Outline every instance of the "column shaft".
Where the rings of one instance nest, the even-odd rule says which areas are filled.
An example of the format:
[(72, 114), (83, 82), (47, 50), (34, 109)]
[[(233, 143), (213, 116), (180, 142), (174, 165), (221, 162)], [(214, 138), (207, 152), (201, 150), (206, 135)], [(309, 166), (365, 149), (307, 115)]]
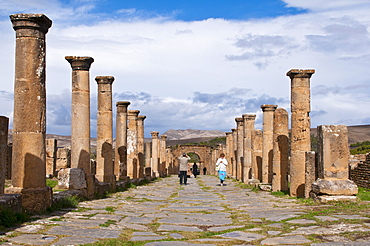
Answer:
[(243, 125), (244, 137), (244, 141), (243, 145), (244, 147), (243, 156), (244, 162), (243, 167), (244, 165), (243, 172), (244, 176), (243, 178), (244, 182), (252, 178), (252, 133), (254, 129), (254, 126), (256, 115), (243, 114), (243, 118), (244, 122)]
[(291, 148), (290, 171), (290, 195), (297, 197), (304, 197), (305, 193), (304, 189), (305, 183), (305, 152), (311, 150), (310, 141), (310, 119), (309, 115), (310, 109), (310, 79), (315, 70), (301, 70), (296, 69), (288, 71), (287, 75), (291, 80)]
[(9, 118), (8, 118), (4, 116), (0, 116), (0, 198), (4, 193), (6, 175), (6, 171), (8, 146), (8, 136)]
[(72, 70), (72, 106), (71, 129), (71, 168), (83, 168), (86, 174), (91, 174), (90, 161), (90, 82), (89, 69), (94, 60), (93, 58), (89, 57), (67, 56), (64, 58), (70, 63)]
[(23, 194), (23, 206), (30, 211), (41, 211), (47, 208), (51, 202), (51, 191), (50, 187), (46, 187), (46, 167), (45, 163), (46, 153), (45, 143), (46, 125), (46, 100), (45, 79), (46, 51), (45, 36), (52, 23), (50, 19), (42, 14), (15, 14), (10, 16), (13, 28), (16, 32), (15, 76), (14, 93), (13, 141), (12, 178), (12, 185), (19, 188), (19, 192)]
[(125, 101), (121, 101), (116, 103), (117, 112), (116, 117), (116, 136), (115, 157), (114, 174), (118, 179), (122, 179), (127, 176), (127, 109), (130, 104), (130, 102)]
[(154, 175), (157, 177), (159, 177), (158, 162), (159, 153), (158, 152), (158, 145), (159, 140), (158, 138), (159, 132), (155, 131), (153, 131), (151, 132), (152, 140), (152, 172), (156, 174)]
[(137, 123), (138, 129), (137, 128), (138, 136), (138, 143), (137, 147), (138, 155), (139, 162), (138, 175), (139, 178), (143, 178), (144, 176), (145, 156), (144, 155), (144, 121), (146, 117), (147, 116), (143, 116), (139, 115), (137, 120), (138, 124)]
[(139, 163), (138, 150), (138, 116), (140, 112), (139, 110), (129, 110), (128, 113), (128, 120), (127, 141), (127, 175), (131, 178), (138, 178)]
[(273, 123), (274, 111), (276, 110), (277, 106), (278, 105), (271, 105), (265, 104), (260, 106), (263, 111), (263, 131), (262, 160), (262, 183), (271, 183), (272, 181), (272, 174), (273, 142)]

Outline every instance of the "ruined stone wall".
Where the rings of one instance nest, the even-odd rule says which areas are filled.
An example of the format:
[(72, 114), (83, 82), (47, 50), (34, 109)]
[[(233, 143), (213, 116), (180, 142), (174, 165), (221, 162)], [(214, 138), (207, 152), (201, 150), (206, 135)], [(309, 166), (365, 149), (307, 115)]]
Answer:
[(359, 187), (370, 188), (370, 153), (366, 155), (366, 160), (363, 162), (358, 163), (357, 165), (353, 165), (350, 170), (350, 180), (354, 181)]

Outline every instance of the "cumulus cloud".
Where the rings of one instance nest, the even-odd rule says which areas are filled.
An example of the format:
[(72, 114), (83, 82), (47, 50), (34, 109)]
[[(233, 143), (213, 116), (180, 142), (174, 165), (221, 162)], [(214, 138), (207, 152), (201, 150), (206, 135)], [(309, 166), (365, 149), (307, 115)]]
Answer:
[(194, 128), (228, 130), (235, 127), (234, 118), (246, 113), (254, 113), (258, 115), (256, 127), (260, 127), (261, 104), (274, 104), (289, 109), (290, 84), (286, 72), (293, 68), (307, 69), (314, 68), (316, 72), (311, 79), (312, 93), (312, 127), (321, 124), (365, 124), (368, 120), (370, 99), (368, 73), (370, 64), (369, 17), (370, 6), (367, 0), (337, 1), (309, 1), (285, 0), (286, 6), (310, 10), (302, 14), (255, 20), (240, 20), (210, 19), (188, 22), (175, 20), (170, 16), (159, 16), (154, 13), (145, 13), (135, 9), (119, 9), (109, 15), (95, 11), (96, 1), (73, 1), (67, 6), (56, 0), (38, 0), (32, 1), (10, 0), (0, 2), (0, 30), (3, 35), (0, 41), (1, 52), (0, 63), (3, 81), (0, 96), (4, 106), (0, 108), (0, 114), (12, 115), (12, 95), (14, 75), (14, 35), (8, 15), (17, 12), (43, 12), (53, 20), (53, 25), (47, 35), (47, 116), (49, 133), (69, 134), (71, 69), (64, 57), (68, 55), (91, 56), (95, 60), (90, 69), (91, 85), (91, 119), (92, 133), (96, 132), (96, 84), (93, 80), (94, 76), (109, 75), (116, 77), (113, 85), (114, 101), (131, 101), (130, 109), (139, 109), (146, 117), (146, 135), (152, 130), (163, 132), (171, 128), (180, 129)]

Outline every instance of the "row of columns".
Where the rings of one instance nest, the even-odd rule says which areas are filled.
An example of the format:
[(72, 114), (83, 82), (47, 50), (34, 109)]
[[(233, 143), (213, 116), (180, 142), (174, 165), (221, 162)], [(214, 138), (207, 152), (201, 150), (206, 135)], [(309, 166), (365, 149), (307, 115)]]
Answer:
[[(288, 119), (288, 114), (286, 110), (282, 108), (278, 108), (278, 105), (266, 104), (260, 106), (263, 112), (263, 130), (254, 129), (256, 115), (252, 114), (244, 114), (240, 117), (235, 118), (237, 128), (226, 134), (227, 150), (229, 161), (231, 165), (229, 169), (231, 176), (244, 182), (258, 182), (266, 184), (272, 184), (272, 190), (276, 191), (279, 190), (288, 191), (288, 173), (290, 176), (290, 195), (304, 197), (305, 175), (305, 152), (310, 150), (310, 120), (309, 116), (310, 108), (310, 79), (315, 70), (304, 70), (292, 69), (287, 74), (291, 79), (291, 109), (292, 113), (291, 122), (291, 137), (289, 142)], [(289, 145), (290, 149), (291, 158), (289, 163)]]
[[(52, 197), (52, 189), (46, 186), (46, 108), (45, 67), (46, 47), (45, 36), (52, 24), (51, 20), (43, 14), (15, 14), (10, 16), (11, 21), (16, 34), (15, 72), (14, 97), (13, 136), (12, 161), (12, 187), (7, 189), (7, 193), (15, 193), (22, 194), (22, 206), (29, 211), (42, 211), (51, 205)], [(138, 110), (126, 110), (130, 103), (125, 101), (117, 102), (116, 137), (116, 144), (115, 153), (113, 148), (112, 84), (114, 80), (114, 76), (97, 76), (95, 79), (98, 85), (97, 145), (96, 174), (92, 173), (90, 162), (90, 79), (89, 70), (94, 61), (93, 57), (65, 56), (72, 69), (72, 89), (71, 168), (81, 169), (87, 182), (86, 196), (91, 199), (95, 192), (95, 177), (101, 182), (110, 183), (113, 188), (117, 178), (122, 179), (126, 177), (137, 178), (144, 176), (144, 124), (145, 116), (140, 116)], [(7, 153), (3, 149), (7, 142), (8, 119), (0, 116), (0, 153)], [(5, 165), (0, 162), (0, 195), (4, 194)], [(0, 158), (2, 162), (7, 158)]]

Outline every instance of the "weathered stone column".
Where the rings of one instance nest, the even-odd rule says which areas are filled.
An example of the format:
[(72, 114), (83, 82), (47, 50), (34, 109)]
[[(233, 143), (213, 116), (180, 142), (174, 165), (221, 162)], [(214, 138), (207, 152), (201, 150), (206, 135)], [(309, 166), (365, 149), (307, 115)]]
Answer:
[(94, 60), (93, 58), (89, 57), (67, 56), (64, 58), (70, 63), (72, 70), (72, 108), (71, 131), (71, 168), (83, 168), (86, 174), (91, 174), (90, 165), (90, 84), (89, 69)]
[(252, 140), (252, 153), (253, 151), (252, 159), (253, 157), (252, 166), (252, 179), (257, 179), (261, 181), (262, 179), (262, 132), (260, 129), (256, 129), (253, 131)]
[(292, 69), (287, 74), (291, 80), (291, 141), (290, 176), (290, 195), (296, 197), (304, 197), (305, 193), (304, 189), (305, 183), (305, 152), (311, 150), (310, 135), (310, 118), (309, 114), (310, 110), (310, 79), (315, 70), (306, 70)]
[(45, 142), (46, 126), (46, 105), (45, 72), (46, 49), (45, 38), (46, 34), (51, 26), (52, 22), (48, 17), (42, 14), (15, 14), (10, 16), (11, 21), (16, 34), (15, 74), (14, 95), (13, 139), (12, 180), (13, 189), (11, 193), (22, 193), (22, 205), (27, 211), (36, 212), (42, 211), (51, 205), (52, 197), (52, 189), (46, 186), (46, 166), (45, 162), (46, 154)]
[(46, 139), (46, 175), (49, 176), (56, 176), (56, 170), (57, 152), (57, 147), (58, 149), (57, 143), (57, 139)]
[(305, 198), (309, 198), (312, 190), (312, 184), (318, 179), (316, 170), (317, 166), (316, 155), (315, 151), (309, 151), (305, 152)]
[(232, 177), (236, 179), (237, 171), (237, 129), (233, 128), (232, 130), (231, 128), (233, 140), (233, 151), (232, 155), (234, 162), (233, 160), (232, 173)]
[[(227, 174), (228, 176), (232, 176), (233, 164), (234, 159), (233, 158), (234, 153), (233, 138), (232, 132), (226, 132), (226, 153), (225, 153), (228, 163), (227, 170)], [(211, 170), (206, 170), (210, 173)]]
[(243, 143), (244, 139), (243, 124), (243, 118), (235, 118), (235, 119), (237, 126), (236, 130), (237, 134), (237, 140), (236, 163), (236, 167), (237, 165), (236, 172), (236, 179), (242, 181), (243, 173)]
[(8, 136), (9, 118), (4, 116), (0, 116), (0, 196), (4, 196), (4, 190), (5, 186), (7, 157), (8, 147), (7, 142), (8, 144)]
[(145, 156), (144, 155), (144, 121), (146, 118), (146, 116), (143, 116), (139, 115), (137, 119), (137, 123), (138, 141), (137, 147), (138, 155), (139, 162), (138, 175), (139, 178), (143, 178), (144, 176)]
[(152, 140), (152, 172), (156, 175), (154, 176), (159, 177), (158, 158), (159, 156), (158, 149), (159, 143), (158, 145), (159, 140), (158, 138), (159, 132), (155, 131), (153, 131), (151, 132)]
[(267, 184), (272, 182), (272, 170), (273, 148), (273, 127), (274, 111), (276, 110), (277, 106), (278, 105), (273, 105), (265, 104), (260, 106), (263, 112), (263, 133), (262, 138), (263, 136), (262, 155), (262, 183), (263, 183)]
[(335, 200), (349, 200), (356, 201), (355, 195), (359, 192), (357, 186), (353, 181), (349, 180), (349, 173), (348, 158), (349, 154), (348, 143), (348, 131), (346, 126), (342, 125), (322, 125), (317, 127), (318, 135), (318, 178), (312, 185), (312, 195), (321, 201), (325, 202)]
[(98, 87), (98, 101), (97, 124), (97, 146), (96, 169), (96, 178), (101, 182), (105, 182), (110, 183), (115, 189), (115, 182), (116, 178), (114, 174), (113, 153), (113, 127), (112, 104), (112, 84), (114, 80), (114, 76), (97, 76), (95, 79), (97, 83)]
[(167, 137), (168, 136), (164, 135), (159, 136), (161, 137), (159, 149), (160, 169), (161, 174), (162, 172), (162, 176), (166, 176), (167, 163), (166, 162), (166, 141)]
[(138, 152), (138, 116), (140, 112), (139, 110), (128, 110), (128, 120), (127, 141), (127, 174), (131, 179), (138, 178), (139, 161)]
[(120, 101), (116, 103), (117, 112), (116, 117), (116, 137), (115, 156), (114, 173), (116, 177), (120, 180), (124, 179), (127, 175), (127, 109), (131, 102), (125, 101)]
[(289, 146), (288, 113), (284, 108), (279, 108), (274, 111), (273, 138), (273, 163), (272, 167), (273, 171), (272, 182), (272, 191), (288, 191), (288, 164)]
[(246, 182), (250, 179), (252, 178), (252, 174), (251, 170), (252, 166), (252, 133), (254, 129), (254, 127), (256, 115), (246, 114), (243, 115), (244, 124), (243, 122), (244, 140), (244, 144), (243, 142), (244, 147), (244, 151), (243, 155), (244, 159), (244, 167), (243, 172), (244, 176), (243, 178), (244, 182)]
[(151, 142), (145, 142), (145, 166), (147, 167), (151, 167)]

